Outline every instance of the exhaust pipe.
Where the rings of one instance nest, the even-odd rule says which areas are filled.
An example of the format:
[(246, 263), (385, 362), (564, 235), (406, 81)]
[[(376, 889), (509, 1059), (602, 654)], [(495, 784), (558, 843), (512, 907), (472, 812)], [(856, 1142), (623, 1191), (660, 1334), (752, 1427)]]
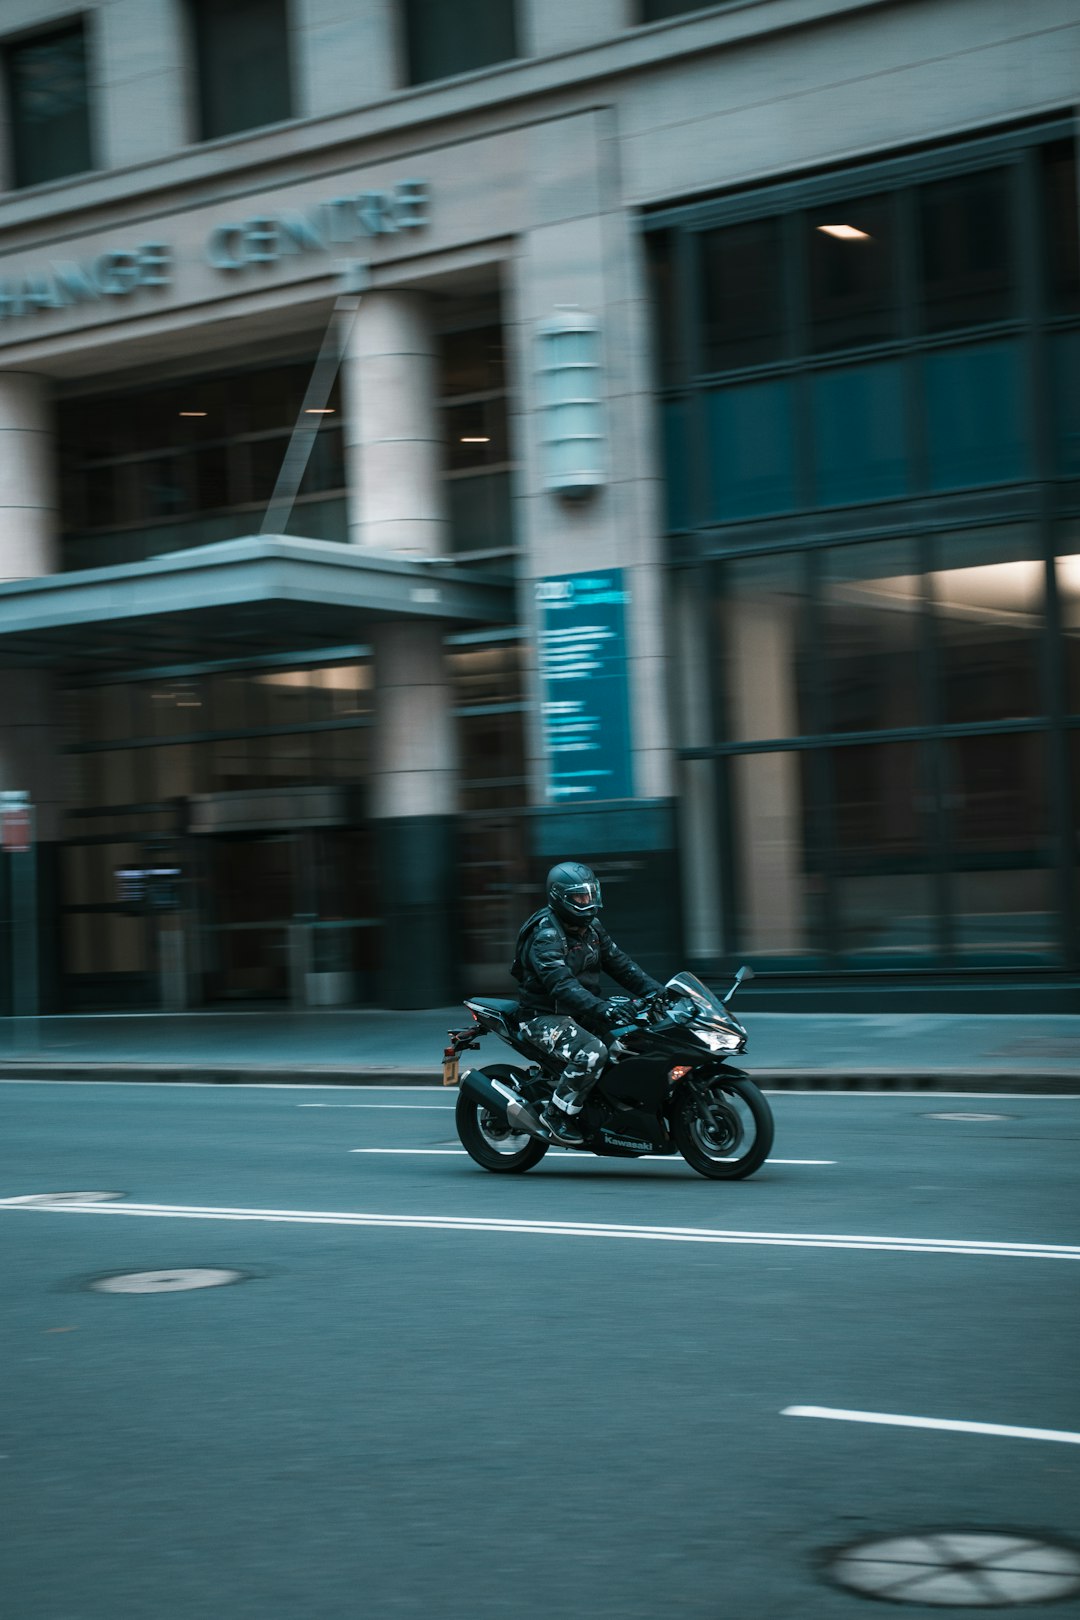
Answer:
[(460, 1078), (460, 1089), (502, 1118), (515, 1129), (523, 1131), (540, 1140), (550, 1141), (533, 1109), (509, 1085), (478, 1070), (467, 1070)]

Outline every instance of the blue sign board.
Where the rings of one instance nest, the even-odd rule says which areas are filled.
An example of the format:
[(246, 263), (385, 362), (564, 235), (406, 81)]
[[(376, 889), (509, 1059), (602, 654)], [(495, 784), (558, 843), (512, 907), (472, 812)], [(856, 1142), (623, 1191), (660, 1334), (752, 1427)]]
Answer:
[(621, 570), (547, 578), (536, 583), (539, 618), (539, 659), (549, 800), (566, 804), (633, 797), (625, 621), (626, 591)]

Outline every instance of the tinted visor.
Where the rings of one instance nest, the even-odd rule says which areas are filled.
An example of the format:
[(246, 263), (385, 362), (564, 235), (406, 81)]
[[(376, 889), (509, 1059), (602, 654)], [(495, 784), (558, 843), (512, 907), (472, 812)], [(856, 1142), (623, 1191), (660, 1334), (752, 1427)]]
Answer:
[(572, 908), (584, 911), (598, 906), (600, 902), (600, 892), (598, 883), (587, 883), (566, 891), (564, 895), (565, 902)]

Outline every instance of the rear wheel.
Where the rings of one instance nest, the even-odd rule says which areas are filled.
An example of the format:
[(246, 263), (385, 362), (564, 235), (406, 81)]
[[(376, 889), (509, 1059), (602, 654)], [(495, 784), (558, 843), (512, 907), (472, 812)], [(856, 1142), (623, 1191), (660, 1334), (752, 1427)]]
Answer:
[(717, 1080), (704, 1085), (687, 1084), (671, 1120), (672, 1135), (678, 1150), (696, 1172), (711, 1179), (742, 1179), (754, 1173), (766, 1160), (773, 1144), (774, 1134), (773, 1116), (767, 1100), (753, 1083), (745, 1080), (726, 1086)]
[[(546, 1154), (549, 1144), (511, 1126), (503, 1117), (463, 1091), (458, 1096), (455, 1118), (459, 1139), (471, 1157), (484, 1168), (497, 1173), (521, 1173), (534, 1167)], [(504, 1084), (513, 1084), (513, 1071), (500, 1066), (495, 1075)]]

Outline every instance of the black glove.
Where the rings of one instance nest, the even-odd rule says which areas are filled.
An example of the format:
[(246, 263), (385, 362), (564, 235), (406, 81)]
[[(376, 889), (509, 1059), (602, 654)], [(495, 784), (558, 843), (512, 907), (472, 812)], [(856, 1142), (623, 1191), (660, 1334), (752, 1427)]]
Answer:
[(607, 1000), (604, 1005), (604, 1017), (611, 1028), (632, 1026), (634, 1022), (634, 1008), (629, 1002), (615, 1000)]

